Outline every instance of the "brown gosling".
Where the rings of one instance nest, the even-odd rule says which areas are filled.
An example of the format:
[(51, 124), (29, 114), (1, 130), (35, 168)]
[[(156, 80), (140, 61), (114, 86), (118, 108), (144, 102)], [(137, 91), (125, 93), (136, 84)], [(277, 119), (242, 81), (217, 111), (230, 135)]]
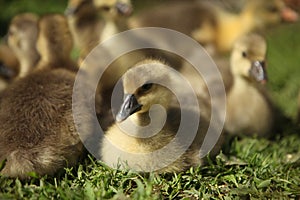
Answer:
[(54, 15), (44, 16), (39, 25), (39, 32), (38, 39), (36, 47), (38, 51), (41, 55), (41, 57), (38, 64), (37, 69), (41, 69), (50, 67), (53, 68), (61, 68), (63, 65), (63, 68), (76, 72), (78, 68), (77, 64), (70, 59), (70, 53), (73, 47), (73, 40), (69, 29), (67, 19), (63, 16), (58, 14)]
[(4, 90), (14, 79), (18, 74), (19, 72), (19, 62), (14, 53), (7, 45), (3, 44), (1, 44), (0, 47), (0, 92)]
[(102, 21), (100, 21), (97, 12), (96, 8), (93, 3), (93, 0), (69, 0), (68, 6), (65, 11), (65, 14), (68, 20), (69, 27), (73, 37), (75, 45), (80, 51), (80, 57), (84, 58), (96, 45), (99, 41), (99, 34), (104, 26)]
[[(83, 151), (83, 147), (75, 128), (72, 115), (72, 93), (75, 76), (74, 72), (69, 70), (69, 66), (62, 65), (63, 56), (67, 56), (65, 61), (69, 60), (72, 43), (65, 41), (65, 34), (68, 33), (66, 23), (64, 16), (55, 14), (42, 17), (39, 21), (39, 35), (37, 43), (42, 59), (40, 67), (22, 78), (16, 80), (5, 90), (1, 96), (0, 109), (0, 119), (2, 122), (0, 125), (0, 160), (5, 161), (5, 165), (3, 169), (0, 173), (5, 176), (16, 177), (23, 179), (30, 178), (30, 173), (34, 172), (38, 175), (53, 175), (65, 167), (72, 167), (76, 164)], [(62, 55), (58, 58), (54, 58), (58, 51)], [(56, 33), (54, 41), (52, 34)], [(48, 59), (49, 64), (43, 62)], [(56, 30), (49, 31), (50, 27)], [(55, 64), (56, 59), (60, 62)]]
[(65, 12), (66, 17), (67, 16), (70, 28), (76, 45), (80, 51), (80, 57), (79, 62), (81, 62), (90, 52), (96, 45), (114, 34), (127, 29), (127, 25), (122, 18), (127, 15), (130, 15), (132, 10), (131, 5), (117, 0), (69, 0), (68, 6)]
[(15, 54), (18, 59), (20, 63), (20, 69), (18, 77), (23, 77), (27, 75), (36, 65), (39, 60), (39, 55), (35, 47), (38, 34), (38, 18), (35, 14), (29, 13), (23, 13), (25, 14), (20, 14), (14, 17), (11, 22), (9, 27), (8, 38), (8, 44)]
[(127, 21), (127, 17), (131, 15), (133, 10), (132, 8), (131, 1), (129, 0), (94, 0), (94, 3), (96, 7), (101, 14), (104, 20), (104, 26), (100, 36), (100, 42), (101, 42), (120, 32), (124, 31), (128, 29)]

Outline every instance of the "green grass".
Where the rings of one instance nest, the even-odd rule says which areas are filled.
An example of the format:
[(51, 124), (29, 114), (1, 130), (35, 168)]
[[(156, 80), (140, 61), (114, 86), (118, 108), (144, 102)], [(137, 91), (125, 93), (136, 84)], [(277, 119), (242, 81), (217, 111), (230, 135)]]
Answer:
[(269, 34), (268, 39), (268, 46), (269, 54), (268, 52), (269, 64), (268, 62), (269, 67), (268, 71), (270, 79), (270, 87), (272, 94), (274, 100), (284, 112), (287, 115), (293, 118), (296, 118), (297, 103), (296, 99), (299, 91), (300, 91), (300, 36), (296, 33), (300, 31), (300, 23), (296, 24), (290, 25), (285, 25), (275, 30)]
[[(0, 199), (123, 199), (127, 198), (140, 199), (170, 199), (174, 198), (199, 199), (272, 199), (300, 199), (300, 137), (299, 128), (294, 125), (286, 129), (283, 133), (279, 133), (273, 140), (260, 139), (247, 137), (239, 139), (235, 138), (225, 146), (223, 152), (207, 165), (202, 167), (192, 168), (183, 173), (175, 174), (139, 174), (129, 171), (120, 171), (111, 169), (104, 164), (91, 158), (87, 158), (76, 169), (65, 169), (65, 172), (55, 177), (34, 178), (26, 182), (15, 179), (0, 177)], [(300, 23), (278, 27), (266, 33), (269, 47), (268, 54), (269, 89), (275, 103), (289, 117), (295, 120), (297, 109), (296, 100), (300, 86)], [(0, 17), (4, 15), (9, 16), (13, 13), (26, 8), (24, 0), (19, 0), (5, 5), (9, 5), (7, 13), (1, 13)], [(63, 2), (53, 6), (62, 10)], [(22, 9), (12, 7), (18, 1)], [(34, 8), (44, 12), (45, 8)], [(46, 0), (45, 7), (50, 3)]]
[(12, 17), (17, 14), (25, 12), (33, 12), (39, 14), (52, 13), (56, 12), (63, 13), (65, 8), (67, 4), (67, 0), (55, 0), (57, 1), (49, 0), (29, 0), (31, 1), (25, 0), (0, 0), (0, 6), (1, 10), (0, 15), (0, 36), (2, 36), (7, 32), (7, 28)]
[(161, 175), (153, 174), (141, 175), (128, 171), (119, 171), (108, 168), (101, 162), (88, 159), (75, 170), (66, 169), (66, 173), (56, 178), (44, 177), (40, 179), (34, 179), (29, 182), (22, 183), (19, 180), (0, 178), (0, 199), (18, 198), (27, 199), (96, 199), (121, 198), (128, 197), (136, 199), (189, 198), (219, 199), (248, 198), (250, 197), (254, 199), (269, 198), (282, 199), (295, 198), (300, 196), (300, 167), (299, 136), (295, 135), (291, 135), (271, 142), (263, 139), (245, 138), (238, 140), (234, 140), (230, 146), (229, 152), (225, 155), (221, 153), (216, 159), (206, 166), (191, 169), (183, 173), (175, 174), (165, 174)]

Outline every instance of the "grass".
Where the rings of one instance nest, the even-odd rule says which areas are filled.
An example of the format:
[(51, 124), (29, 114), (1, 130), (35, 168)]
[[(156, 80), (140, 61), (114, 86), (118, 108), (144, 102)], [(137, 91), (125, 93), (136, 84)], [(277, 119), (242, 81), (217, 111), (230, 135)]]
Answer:
[(300, 37), (295, 33), (300, 31), (300, 23), (296, 24), (283, 26), (271, 32), (268, 37), (268, 49), (269, 67), (268, 71), (270, 78), (270, 87), (272, 94), (274, 100), (284, 112), (287, 115), (295, 119), (296, 115), (297, 105), (296, 99), (299, 91), (300, 91), (300, 65), (299, 61), (300, 53)]
[[(205, 166), (190, 169), (185, 172), (176, 174), (140, 174), (130, 171), (122, 171), (111, 169), (104, 164), (91, 158), (85, 159), (77, 168), (67, 169), (55, 177), (47, 177), (35, 178), (25, 182), (15, 179), (0, 177), (0, 199), (127, 199), (171, 199), (175, 198), (196, 199), (300, 199), (300, 140), (299, 127), (293, 125), (281, 133), (277, 133), (276, 137), (272, 140), (260, 139), (251, 137), (235, 138), (225, 146), (223, 152)], [(296, 100), (300, 86), (300, 62), (300, 39), (299, 35), (300, 23), (291, 25), (285, 25), (267, 32), (267, 38), (269, 47), (268, 54), (269, 75), (270, 81), (268, 86), (274, 101), (283, 112), (288, 116), (295, 120), (297, 107)], [(20, 7), (26, 4), (25, 1), (18, 1)], [(10, 5), (16, 5), (16, 1), (11, 1)], [(56, 5), (62, 10), (61, 4)], [(8, 15), (6, 12), (0, 15)]]
[(75, 170), (66, 169), (66, 173), (56, 178), (44, 177), (40, 179), (34, 179), (29, 182), (22, 182), (18, 180), (10, 179), (0, 178), (0, 199), (81, 199), (107, 199), (112, 198), (116, 199), (128, 197), (136, 199), (186, 198), (223, 199), (243, 198), (260, 199), (263, 197), (267, 199), (271, 198), (278, 199), (299, 198), (300, 194), (300, 169), (299, 136), (295, 135), (291, 135), (284, 138), (277, 139), (273, 141), (251, 138), (235, 139), (230, 146), (229, 152), (225, 155), (221, 153), (215, 160), (210, 162), (207, 166), (190, 169), (184, 173), (174, 174), (165, 174), (161, 175), (153, 174), (142, 175), (129, 171), (118, 171), (109, 168), (99, 161), (88, 159)]

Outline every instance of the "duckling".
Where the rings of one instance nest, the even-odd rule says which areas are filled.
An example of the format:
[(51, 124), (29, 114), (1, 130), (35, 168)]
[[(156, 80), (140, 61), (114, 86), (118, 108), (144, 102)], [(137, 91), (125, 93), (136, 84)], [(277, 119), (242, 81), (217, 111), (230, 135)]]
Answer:
[(128, 25), (132, 28), (151, 26), (169, 28), (191, 36), (209, 49), (211, 53), (225, 53), (230, 51), (235, 40), (245, 34), (255, 30), (264, 28), (268, 26), (280, 23), (283, 17), (281, 13), (286, 7), (283, 0), (272, 0), (268, 1), (252, 0), (248, 0), (240, 13), (234, 13), (220, 7), (215, 4), (208, 1), (184, 1), (173, 3), (168, 3), (161, 5), (137, 15), (131, 18)]
[(3, 44), (1, 44), (0, 47), (0, 92), (4, 90), (13, 79), (17, 76), (19, 69), (19, 64), (18, 60), (15, 56), (13, 52), (7, 45)]
[(129, 15), (132, 9), (130, 4), (122, 3), (121, 1), (115, 0), (69, 0), (68, 6), (65, 12), (66, 17), (67, 16), (70, 28), (76, 45), (80, 50), (80, 60), (86, 57), (89, 52), (100, 42), (108, 37), (125, 29), (128, 26), (121, 19), (123, 15)]
[(13, 18), (11, 22), (9, 27), (8, 38), (8, 44), (9, 46), (15, 54), (18, 59), (20, 63), (20, 70), (17, 77), (23, 77), (29, 73), (33, 68), (39, 60), (39, 55), (35, 47), (36, 42), (38, 35), (38, 16), (34, 14), (30, 13), (25, 13), (17, 15)]
[(73, 47), (73, 40), (71, 36), (71, 33), (68, 27), (68, 21), (64, 16), (56, 14), (58, 15), (54, 15), (44, 16), (39, 24), (38, 29), (39, 27), (39, 33), (36, 48), (41, 55), (39, 62), (37, 66), (37, 69), (49, 68), (50, 65), (52, 69), (53, 68), (61, 68), (61, 66), (71, 71), (77, 72), (78, 68), (77, 64), (70, 59), (70, 53)]
[[(200, 149), (208, 126), (208, 122), (206, 118), (201, 116), (200, 123), (194, 120), (197, 116), (196, 111), (190, 108), (178, 107), (178, 105), (171, 103), (174, 96), (172, 89), (168, 89), (167, 85), (172, 86), (182, 92), (183, 87), (179, 88), (182, 83), (177, 84), (177, 80), (178, 76), (171, 70), (160, 60), (147, 59), (143, 61), (127, 71), (123, 77), (124, 98), (120, 109), (116, 116), (116, 123), (111, 126), (106, 132), (101, 147), (101, 159), (111, 166), (117, 166), (123, 162), (128, 166), (119, 166), (124, 168), (128, 167), (135, 170), (142, 171), (173, 172), (177, 172), (185, 170), (189, 167), (202, 164), (203, 160), (200, 157)], [(187, 123), (188, 131), (183, 129), (184, 133), (180, 136), (176, 135), (179, 127), (183, 121)], [(165, 109), (165, 113), (160, 113), (159, 107), (156, 107), (157, 103)], [(188, 121), (181, 118), (180, 113), (185, 113)], [(214, 147), (215, 152), (219, 151), (220, 145)], [(170, 148), (165, 148), (169, 143), (173, 143)], [(195, 138), (192, 136), (194, 130), (196, 134)], [(196, 125), (198, 129), (193, 129), (193, 125)]]
[(99, 20), (96, 8), (93, 3), (93, 0), (69, 0), (68, 6), (66, 10), (65, 9), (65, 14), (68, 20), (69, 27), (73, 37), (75, 45), (80, 51), (81, 57), (85, 57), (95, 46), (99, 41), (99, 34), (104, 26), (103, 22)]
[[(5, 166), (1, 172), (4, 176), (15, 177), (22, 179), (30, 178), (29, 173), (34, 172), (39, 175), (53, 175), (65, 167), (71, 167), (76, 164), (83, 151), (83, 147), (75, 128), (72, 115), (72, 97), (73, 85), (75, 78), (75, 73), (70, 70), (68, 66), (60, 65), (64, 62), (55, 63), (52, 61), (62, 60), (64, 56), (69, 56), (65, 58), (68, 62), (72, 45), (69, 41), (61, 42), (66, 39), (67, 28), (64, 16), (57, 14), (43, 16), (39, 21), (39, 35), (37, 43), (37, 48), (42, 58), (41, 65), (27, 75), (14, 81), (9, 87), (4, 90), (1, 96), (0, 109), (0, 119), (2, 123), (0, 125), (0, 161), (6, 160)], [(52, 56), (58, 55), (58, 51), (61, 56), (57, 59)], [(44, 61), (48, 59), (55, 59), (49, 60), (48, 66)], [(53, 32), (57, 39), (53, 40)], [(56, 29), (50, 32), (48, 28)], [(25, 50), (20, 47), (20, 51)]]
[(131, 1), (129, 0), (94, 0), (94, 3), (96, 7), (102, 15), (105, 24), (101, 33), (100, 39), (100, 43), (101, 42), (115, 34), (128, 29), (127, 20), (126, 18), (131, 15), (133, 10), (132, 8)]
[(233, 77), (233, 84), (231, 89), (227, 95), (227, 103), (225, 128), (229, 133), (236, 134), (256, 134), (259, 136), (268, 136), (272, 127), (274, 119), (273, 116), (273, 106), (268, 96), (266, 89), (263, 85), (267, 80), (266, 65), (266, 57), (267, 45), (265, 39), (259, 35), (255, 34), (249, 34), (240, 38), (235, 44), (230, 58), (231, 70)]
[[(217, 26), (213, 27), (212, 25), (204, 27), (204, 30), (202, 27), (192, 32), (192, 37), (199, 41), (201, 43), (208, 43), (212, 42), (216, 48), (217, 52), (226, 52), (230, 51), (233, 46), (234, 42), (240, 37), (255, 30), (260, 30), (267, 27), (278, 24), (283, 20), (289, 22), (289, 21), (293, 22), (297, 20), (297, 14), (290, 9), (288, 9), (282, 0), (261, 1), (257, 0), (248, 0), (245, 5), (241, 12), (237, 14), (226, 12), (220, 9), (216, 12), (218, 21)], [(212, 33), (212, 29), (215, 35), (205, 38), (207, 34)], [(292, 13), (293, 17), (286, 17), (287, 14), (283, 13)]]

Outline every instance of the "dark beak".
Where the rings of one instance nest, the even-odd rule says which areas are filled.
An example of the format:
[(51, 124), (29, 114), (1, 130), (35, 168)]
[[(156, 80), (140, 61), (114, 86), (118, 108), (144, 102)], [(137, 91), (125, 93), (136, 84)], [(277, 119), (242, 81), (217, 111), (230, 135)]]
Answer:
[(9, 80), (15, 76), (15, 72), (11, 69), (6, 66), (1, 62), (0, 63), (0, 77), (5, 78), (3, 79)]
[(4, 44), (8, 44), (8, 34), (5, 34), (3, 38), (2, 39), (2, 40)]
[(78, 10), (78, 7), (70, 7), (66, 8), (66, 10), (64, 11), (64, 15), (66, 16), (70, 16), (75, 14)]
[(140, 105), (137, 101), (136, 97), (132, 94), (127, 94), (124, 96), (124, 100), (118, 113), (117, 112), (116, 120), (117, 122), (121, 122), (128, 118), (131, 115), (140, 110), (141, 110), (142, 105)]
[(267, 82), (268, 79), (266, 69), (265, 62), (263, 61), (254, 61), (252, 64), (250, 71), (249, 69), (250, 76), (251, 76), (258, 82), (263, 83), (263, 84)]
[(132, 14), (133, 10), (132, 6), (128, 4), (124, 3), (118, 2), (115, 6), (119, 14), (125, 16), (130, 16)]

